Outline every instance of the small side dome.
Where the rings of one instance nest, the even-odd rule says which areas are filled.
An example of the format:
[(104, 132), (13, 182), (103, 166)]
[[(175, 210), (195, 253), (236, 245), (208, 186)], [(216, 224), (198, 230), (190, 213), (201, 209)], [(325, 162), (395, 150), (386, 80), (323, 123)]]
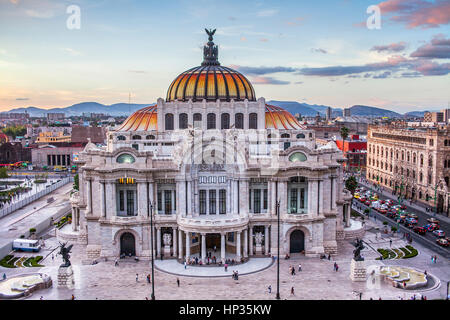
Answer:
[(289, 161), (292, 162), (302, 162), (307, 161), (307, 158), (305, 154), (301, 152), (293, 152), (289, 157)]

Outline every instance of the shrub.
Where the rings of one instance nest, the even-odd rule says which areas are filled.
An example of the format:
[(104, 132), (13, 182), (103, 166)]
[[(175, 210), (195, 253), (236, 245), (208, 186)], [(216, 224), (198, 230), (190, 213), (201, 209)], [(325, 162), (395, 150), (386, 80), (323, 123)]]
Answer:
[(384, 220), (383, 225), (387, 226), (385, 225), (388, 225), (388, 223), (389, 222), (385, 221)]
[(364, 213), (368, 214), (370, 211), (370, 209), (366, 208), (364, 211)]
[(31, 233), (35, 233), (36, 231), (36, 229), (34, 228), (30, 228), (29, 231)]
[(392, 228), (391, 226), (391, 231), (394, 232), (398, 231), (397, 230), (397, 228), (393, 226)]
[(403, 257), (406, 258), (410, 258), (414, 257), (418, 255), (418, 251), (413, 247), (409, 245), (406, 246), (406, 248), (411, 252)]

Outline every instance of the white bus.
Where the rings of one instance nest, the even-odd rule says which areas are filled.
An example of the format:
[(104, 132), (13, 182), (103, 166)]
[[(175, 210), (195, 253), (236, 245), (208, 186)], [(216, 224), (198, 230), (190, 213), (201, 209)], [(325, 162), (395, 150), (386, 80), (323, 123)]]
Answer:
[(18, 251), (24, 251), (39, 252), (41, 248), (41, 245), (40, 245), (38, 240), (18, 239), (17, 239), (13, 241), (13, 250)]

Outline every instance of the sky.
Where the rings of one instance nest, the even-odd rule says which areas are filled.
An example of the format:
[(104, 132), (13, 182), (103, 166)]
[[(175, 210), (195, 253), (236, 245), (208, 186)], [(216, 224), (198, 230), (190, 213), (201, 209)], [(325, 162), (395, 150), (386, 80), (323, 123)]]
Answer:
[[(199, 65), (203, 60), (202, 47), (208, 41), (204, 28), (217, 29), (213, 40), (219, 47), (219, 62), (243, 73), (253, 84), (257, 96), (270, 100), (294, 101), (344, 108), (359, 104), (389, 109), (401, 113), (417, 110), (439, 110), (449, 106), (450, 98), (450, 0), (347, 0), (297, 1), (279, 0), (273, 1), (251, 0), (242, 1), (190, 0), (146, 0), (0, 0), (0, 111), (29, 106), (44, 108), (65, 107), (79, 102), (93, 101), (109, 105), (120, 102), (153, 103), (160, 97), (165, 97), (170, 83), (183, 71)], [(380, 19), (374, 20), (374, 10), (367, 10), (373, 4), (379, 9)], [(367, 20), (371, 26), (379, 20), (379, 29), (368, 27)]]

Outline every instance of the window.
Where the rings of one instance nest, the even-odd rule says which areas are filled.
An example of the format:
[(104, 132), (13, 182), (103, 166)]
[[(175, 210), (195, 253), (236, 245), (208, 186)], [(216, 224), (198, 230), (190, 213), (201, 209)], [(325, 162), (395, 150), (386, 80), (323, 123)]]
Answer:
[(289, 157), (289, 161), (292, 162), (302, 162), (307, 160), (307, 158), (305, 154), (300, 152), (294, 152), (296, 153), (292, 153)]
[(216, 214), (216, 190), (209, 190), (209, 214)]
[(124, 153), (126, 154), (121, 154), (116, 160), (117, 163), (121, 163), (130, 164), (135, 162), (135, 158), (131, 155), (129, 154)]
[(429, 145), (432, 146), (434, 145), (434, 140), (432, 139), (429, 140)]
[(216, 115), (213, 113), (209, 113), (207, 116), (207, 129), (216, 129)]
[(290, 138), (290, 135), (286, 133), (283, 133), (281, 136), (281, 138)]
[(153, 135), (147, 135), (146, 138), (148, 140), (154, 140), (155, 138), (155, 136)]
[(229, 129), (230, 127), (230, 115), (227, 113), (223, 113), (221, 116), (221, 129)]
[(219, 192), (219, 213), (221, 214), (225, 214), (226, 212), (226, 190), (224, 189), (220, 189)]
[(161, 191), (158, 191), (157, 194), (158, 207), (158, 211), (162, 211), (162, 195)]
[(291, 143), (289, 142), (285, 142), (284, 145), (284, 150), (288, 149), (291, 145)]
[(263, 189), (263, 209), (266, 210), (267, 210), (268, 206), (268, 191), (267, 189)]
[(244, 129), (244, 117), (242, 113), (236, 113), (235, 116), (235, 128), (238, 129)]
[(206, 190), (200, 190), (199, 193), (199, 214), (206, 214)]
[(253, 204), (253, 212), (256, 213), (261, 213), (261, 190), (259, 189), (254, 189), (253, 192), (254, 199)]
[(179, 115), (179, 129), (187, 129), (188, 127), (188, 115), (186, 113), (182, 113), (180, 114)]
[(124, 190), (120, 190), (119, 193), (119, 207), (120, 211), (124, 211)]
[(137, 144), (132, 144), (132, 148), (136, 149), (134, 150), (139, 150), (139, 145)]
[(132, 190), (127, 190), (127, 215), (129, 216), (133, 216), (134, 214), (134, 191)]
[(174, 118), (173, 114), (169, 113), (165, 115), (165, 130), (174, 130)]
[[(305, 137), (306, 136), (302, 133), (298, 134), (297, 134), (296, 138), (297, 136), (297, 139), (304, 139)], [(327, 132), (326, 135), (327, 136), (328, 136)]]
[(293, 213), (297, 213), (298, 209), (297, 204), (297, 197), (298, 189), (294, 188), (292, 188), (290, 194), (290, 212)]
[(133, 135), (132, 138), (134, 140), (141, 140), (142, 137), (139, 135)]
[(257, 129), (257, 114), (255, 113), (250, 113), (249, 116), (249, 129)]
[(167, 214), (171, 214), (172, 212), (172, 191), (170, 190), (164, 190), (164, 213)]
[(198, 113), (195, 113), (193, 116), (194, 128), (200, 128), (201, 130), (202, 126), (202, 114)]
[(126, 137), (121, 135), (122, 136), (118, 136), (117, 139), (117, 140), (121, 141), (125, 141), (126, 139)]

